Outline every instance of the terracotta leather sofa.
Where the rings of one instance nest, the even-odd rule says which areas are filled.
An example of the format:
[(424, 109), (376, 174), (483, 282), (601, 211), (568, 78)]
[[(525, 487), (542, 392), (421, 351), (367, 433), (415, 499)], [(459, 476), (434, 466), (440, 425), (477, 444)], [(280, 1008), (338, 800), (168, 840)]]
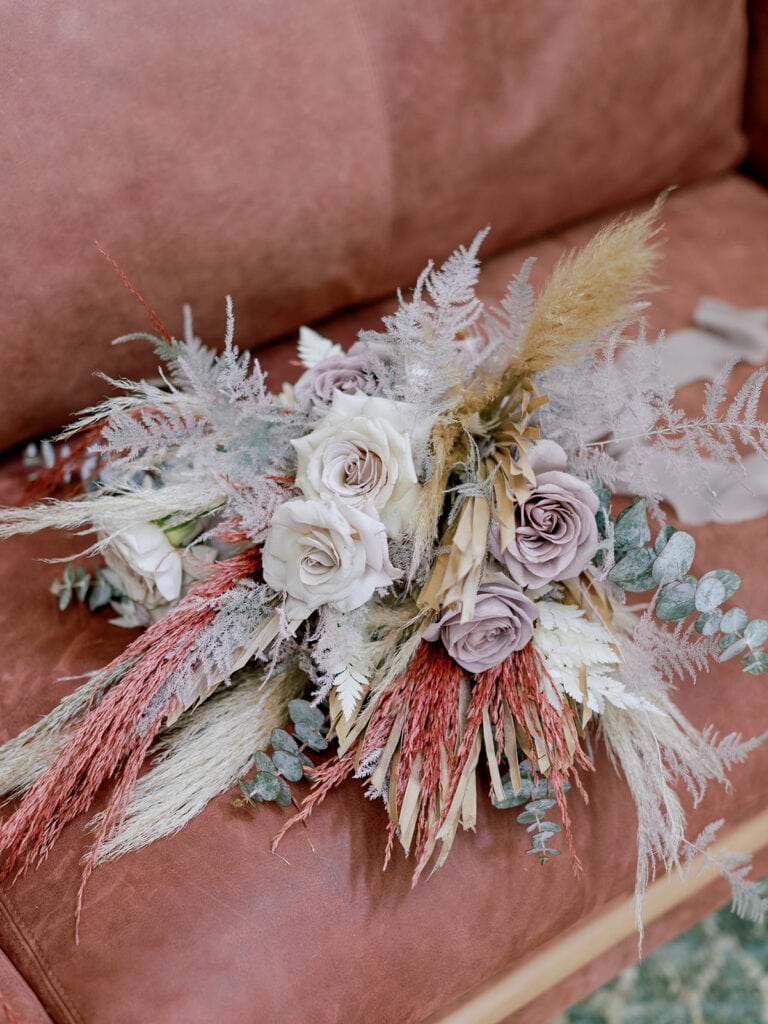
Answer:
[[(536, 255), (539, 282), (563, 250), (587, 239), (605, 218), (677, 184), (665, 211), (663, 286), (653, 297), (652, 328), (687, 326), (699, 296), (714, 295), (749, 308), (768, 301), (768, 145), (768, 4), (735, 0), (579, 0), (422, 0), (258, 0), (79, 3), (8, 4), (0, 14), (1, 178), (0, 433), (0, 503), (19, 502), (24, 478), (17, 452), (25, 441), (54, 429), (105, 390), (92, 371), (151, 375), (154, 360), (142, 346), (109, 347), (110, 338), (144, 326), (141, 311), (91, 244), (95, 237), (119, 260), (171, 330), (180, 331), (182, 301), (192, 302), (199, 332), (211, 342), (223, 336), (225, 292), (234, 296), (239, 344), (257, 348), (277, 381), (292, 374), (290, 345), (303, 322), (346, 344), (390, 308), (395, 287), (407, 287), (429, 257), (440, 259), (490, 222), (482, 293), (497, 299), (526, 254)], [(440, 1021), (541, 1023), (634, 959), (636, 940), (618, 921), (634, 884), (634, 820), (626, 788), (599, 753), (597, 774), (586, 780), (591, 806), (571, 801), (583, 873), (575, 878), (565, 857), (542, 868), (523, 855), (526, 838), (513, 816), (482, 806), (477, 834), (461, 835), (445, 868), (411, 892), (410, 866), (398, 857), (383, 875), (383, 810), (352, 787), (340, 791), (272, 857), (268, 841), (282, 822), (279, 808), (244, 814), (226, 793), (180, 834), (96, 871), (87, 889), (80, 946), (73, 944), (73, 909), (85, 837), (71, 826), (43, 868), (0, 893), (0, 1021), (14, 1024), (409, 1024)], [(55, 681), (103, 664), (125, 644), (125, 634), (79, 608), (58, 614), (47, 591), (54, 568), (36, 559), (75, 550), (64, 538), (7, 541), (0, 550), (0, 741), (11, 737), (51, 707), (71, 683)], [(694, 722), (751, 735), (768, 727), (768, 684), (730, 664), (680, 691), (678, 699)], [(768, 871), (767, 746), (733, 771), (731, 792), (713, 788), (691, 815), (691, 832), (722, 815), (755, 852), (757, 873)], [(727, 565), (745, 574), (741, 604), (765, 615), (768, 520), (735, 529), (714, 525), (696, 530), (702, 566)], [(726, 900), (725, 888), (704, 879), (653, 904), (646, 950)]]

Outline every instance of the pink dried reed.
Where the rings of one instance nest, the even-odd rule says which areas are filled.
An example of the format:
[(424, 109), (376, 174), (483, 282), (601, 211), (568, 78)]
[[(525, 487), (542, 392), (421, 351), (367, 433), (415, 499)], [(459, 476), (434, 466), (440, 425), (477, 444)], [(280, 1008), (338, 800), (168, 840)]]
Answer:
[[(145, 756), (164, 719), (178, 701), (171, 691), (163, 698), (162, 689), (173, 673), (183, 667), (197, 636), (217, 614), (212, 603), (240, 580), (261, 570), (260, 550), (253, 548), (218, 564), (209, 576), (196, 584), (174, 610), (150, 627), (103, 671), (118, 676), (122, 666), (129, 665), (120, 679), (108, 691), (99, 704), (89, 710), (50, 767), (26, 790), (15, 812), (0, 827), (0, 852), (3, 858), (0, 881), (24, 874), (29, 867), (43, 862), (65, 825), (90, 807), (103, 782), (118, 776), (96, 839), (97, 848), (109, 830), (119, 822)], [(142, 722), (151, 707), (153, 720)], [(92, 869), (87, 862), (84, 881)]]

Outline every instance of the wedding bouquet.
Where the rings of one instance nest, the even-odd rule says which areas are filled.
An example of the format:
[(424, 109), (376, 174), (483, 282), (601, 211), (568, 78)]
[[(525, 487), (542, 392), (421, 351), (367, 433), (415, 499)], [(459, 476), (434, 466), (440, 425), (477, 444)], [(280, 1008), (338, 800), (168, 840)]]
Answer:
[[(673, 407), (655, 344), (627, 337), (655, 259), (655, 210), (604, 229), (584, 250), (564, 258), (535, 302), (526, 262), (496, 309), (476, 298), (480, 235), (436, 271), (430, 264), (380, 332), (363, 332), (349, 351), (303, 327), (297, 344), (303, 375), (272, 394), (257, 362), (235, 348), (231, 301), (222, 353), (202, 346), (187, 315), (183, 341), (171, 337), (150, 309), (156, 334), (140, 335), (153, 343), (163, 364), (158, 381), (113, 381), (120, 393), (86, 413), (57, 442), (29, 452), (35, 488), (53, 496), (32, 506), (0, 512), (0, 537), (55, 526), (93, 535), (84, 565), (68, 566), (53, 588), (63, 609), (74, 597), (115, 611), (118, 624), (144, 629), (116, 660), (92, 675), (43, 719), (0, 749), (0, 790), (21, 800), (0, 828), (3, 878), (45, 859), (64, 826), (90, 805), (106, 780), (113, 782), (106, 807), (90, 822), (95, 838), (85, 862), (83, 886), (93, 866), (182, 828), (210, 799), (240, 780), (243, 807), (271, 800), (297, 807), (285, 826), (306, 818), (331, 788), (352, 777), (383, 802), (389, 819), (385, 861), (397, 843), (413, 855), (415, 878), (445, 862), (458, 828), (475, 828), (478, 787), (500, 808), (514, 808), (541, 862), (560, 853), (559, 833), (577, 864), (578, 839), (569, 826), (568, 793), (592, 767), (593, 743), (603, 742), (628, 783), (638, 814), (638, 895), (657, 861), (680, 867), (712, 837), (689, 840), (675, 782), (700, 793), (760, 741), (697, 731), (670, 698), (671, 683), (717, 659), (740, 658), (747, 673), (768, 672), (768, 622), (727, 604), (741, 581), (725, 567), (693, 575), (695, 539), (662, 521), (658, 468), (707, 500), (714, 462), (739, 475), (741, 445), (768, 457), (768, 425), (755, 412), (766, 374), (759, 369), (728, 405), (724, 375), (709, 387), (703, 415), (692, 419)], [(742, 911), (759, 915), (765, 904), (738, 861), (723, 863)], [(619, 511), (611, 496), (629, 481), (633, 499)], [(640, 607), (628, 607), (625, 594), (647, 594)]]

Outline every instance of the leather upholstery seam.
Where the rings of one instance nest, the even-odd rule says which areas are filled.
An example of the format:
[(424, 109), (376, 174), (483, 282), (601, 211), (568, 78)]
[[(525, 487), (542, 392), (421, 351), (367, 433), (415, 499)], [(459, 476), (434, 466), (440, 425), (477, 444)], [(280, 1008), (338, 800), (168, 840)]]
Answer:
[[(26, 949), (31, 959), (57, 997), (61, 1006), (68, 1016), (68, 1020), (63, 1024), (84, 1024), (84, 1020), (74, 1006), (63, 984), (50, 964), (34, 936), (24, 925), (18, 913), (18, 909), (7, 892), (0, 894), (0, 907), (12, 929), (16, 932), (20, 941)], [(40, 999), (40, 993), (36, 991), (31, 979), (26, 979), (35, 995)], [(7, 947), (4, 952), (11, 957)], [(20, 976), (24, 977), (23, 973), (19, 971)]]

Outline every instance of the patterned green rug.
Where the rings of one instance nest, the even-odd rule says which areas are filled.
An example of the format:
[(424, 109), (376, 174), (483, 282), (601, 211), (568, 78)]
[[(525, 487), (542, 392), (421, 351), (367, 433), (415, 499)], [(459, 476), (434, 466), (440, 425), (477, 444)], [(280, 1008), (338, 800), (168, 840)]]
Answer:
[(554, 1019), (549, 1024), (768, 1024), (768, 927), (740, 920), (726, 907), (660, 948), (642, 962), (629, 968), (586, 1000)]

